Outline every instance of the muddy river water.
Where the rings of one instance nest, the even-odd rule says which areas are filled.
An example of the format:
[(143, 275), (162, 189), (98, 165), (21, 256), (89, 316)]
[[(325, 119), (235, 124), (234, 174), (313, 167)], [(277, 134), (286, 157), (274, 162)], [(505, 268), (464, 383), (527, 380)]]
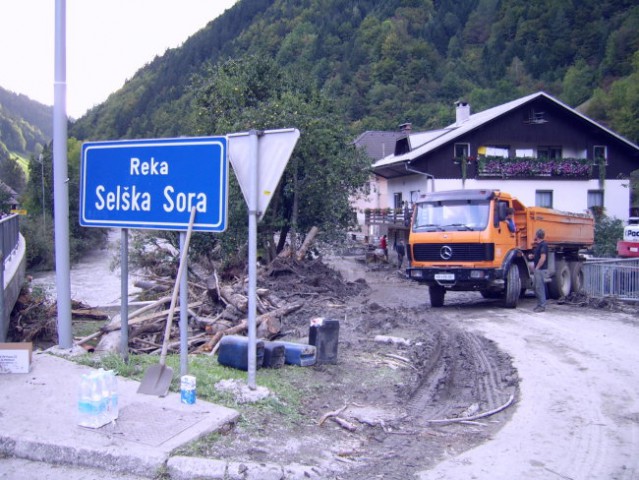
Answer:
[[(70, 274), (71, 292), (71, 298), (93, 307), (119, 305), (121, 296), (121, 271), (119, 266), (114, 269), (110, 268), (115, 259), (119, 259), (120, 251), (119, 245), (120, 235), (120, 230), (112, 230), (109, 235), (107, 247), (95, 251), (83, 257), (81, 261), (72, 265)], [(33, 278), (32, 285), (42, 288), (54, 295), (56, 290), (56, 275), (54, 271), (32, 273)], [(140, 290), (133, 284), (140, 276), (130, 272), (128, 278), (129, 298)]]

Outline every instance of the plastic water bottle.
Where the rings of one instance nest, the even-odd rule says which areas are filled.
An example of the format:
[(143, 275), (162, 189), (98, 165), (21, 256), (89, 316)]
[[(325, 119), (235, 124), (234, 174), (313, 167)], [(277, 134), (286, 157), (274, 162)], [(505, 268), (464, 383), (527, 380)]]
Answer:
[(95, 414), (93, 428), (98, 428), (107, 423), (106, 410), (108, 398), (108, 394), (105, 390), (104, 385), (102, 372), (98, 371), (90, 374), (91, 386), (91, 400)]
[(109, 422), (113, 421), (117, 419), (119, 414), (118, 397), (118, 384), (116, 374), (111, 370), (105, 372), (105, 378), (104, 376), (107, 391), (108, 391), (107, 415)]
[(95, 423), (95, 417), (97, 412), (94, 411), (94, 406), (92, 400), (92, 384), (91, 380), (87, 374), (83, 374), (81, 377), (78, 395), (78, 401), (79, 425), (92, 428)]
[(118, 401), (117, 380), (113, 371), (107, 371), (100, 369), (89, 374), (82, 375), (80, 383), (78, 400), (79, 422), (81, 426), (92, 428), (99, 428), (115, 420), (118, 416)]

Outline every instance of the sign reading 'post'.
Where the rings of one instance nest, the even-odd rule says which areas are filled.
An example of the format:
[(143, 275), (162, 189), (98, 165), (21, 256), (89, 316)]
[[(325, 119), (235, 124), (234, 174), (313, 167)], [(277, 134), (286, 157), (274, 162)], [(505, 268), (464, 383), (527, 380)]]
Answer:
[(191, 209), (196, 208), (196, 220), (192, 230), (218, 232), (226, 230), (228, 187), (227, 141), (225, 137), (203, 137), (128, 141), (86, 142), (82, 148), (80, 190), (80, 225), (91, 227), (112, 227), (146, 229), (187, 230)]

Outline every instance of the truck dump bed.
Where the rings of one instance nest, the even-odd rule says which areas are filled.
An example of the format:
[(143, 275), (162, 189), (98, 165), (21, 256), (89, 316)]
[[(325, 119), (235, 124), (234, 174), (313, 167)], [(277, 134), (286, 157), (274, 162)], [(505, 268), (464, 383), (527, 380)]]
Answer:
[(526, 212), (526, 226), (520, 233), (520, 247), (527, 249), (532, 249), (536, 231), (541, 228), (545, 231), (545, 240), (550, 245), (564, 246), (569, 245), (585, 248), (591, 247), (594, 243), (594, 219), (591, 215), (574, 213), (539, 207), (529, 207)]

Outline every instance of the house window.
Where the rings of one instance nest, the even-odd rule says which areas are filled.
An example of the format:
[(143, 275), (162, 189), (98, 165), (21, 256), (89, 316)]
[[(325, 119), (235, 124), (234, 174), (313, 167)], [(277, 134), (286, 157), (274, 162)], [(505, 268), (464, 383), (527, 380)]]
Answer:
[(522, 148), (520, 149), (516, 149), (515, 152), (515, 157), (520, 158), (534, 158), (534, 153), (533, 149), (529, 148)]
[(593, 158), (598, 165), (602, 159), (605, 166), (608, 164), (607, 151), (607, 147), (605, 146), (599, 145), (595, 145), (593, 148)]
[(394, 193), (394, 208), (397, 209), (401, 209), (403, 201), (402, 200), (402, 193), (400, 192), (396, 193)]
[(562, 159), (562, 148), (557, 146), (539, 146), (537, 149), (537, 157), (540, 159), (552, 160), (555, 159)]
[(468, 158), (470, 150), (470, 147), (468, 143), (457, 143), (455, 144), (454, 145), (454, 157), (455, 159), (462, 158)]
[(535, 194), (535, 205), (539, 207), (552, 208), (553, 206), (553, 194), (552, 190), (537, 190)]
[(594, 207), (598, 207), (603, 208), (604, 193), (603, 190), (588, 190), (587, 204), (588, 210)]
[(486, 156), (493, 157), (509, 158), (509, 150), (510, 150), (509, 146), (502, 146), (495, 145), (491, 146), (482, 147), (482, 150)]
[(411, 191), (410, 194), (410, 199), (411, 205), (419, 200), (420, 195), (420, 191), (418, 190), (414, 191)]

